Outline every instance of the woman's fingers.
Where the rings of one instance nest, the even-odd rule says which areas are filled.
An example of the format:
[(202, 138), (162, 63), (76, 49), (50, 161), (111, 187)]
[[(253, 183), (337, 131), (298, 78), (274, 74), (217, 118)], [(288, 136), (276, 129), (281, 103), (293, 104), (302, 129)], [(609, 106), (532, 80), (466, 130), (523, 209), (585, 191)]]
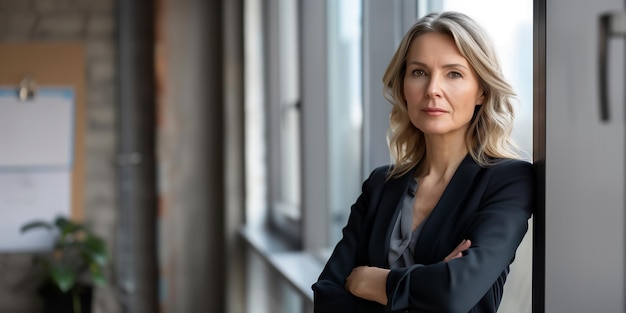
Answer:
[(471, 241), (467, 239), (465, 239), (461, 241), (461, 242), (445, 259), (444, 257), (444, 262), (448, 262), (451, 260), (462, 257), (463, 256), (463, 252), (467, 250), (471, 245)]

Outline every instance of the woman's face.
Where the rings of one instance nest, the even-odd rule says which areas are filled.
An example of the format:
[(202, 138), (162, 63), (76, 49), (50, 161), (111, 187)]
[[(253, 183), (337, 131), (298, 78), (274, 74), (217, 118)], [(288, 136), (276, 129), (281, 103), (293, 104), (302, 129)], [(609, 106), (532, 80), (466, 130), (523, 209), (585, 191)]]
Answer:
[(482, 103), (484, 97), (477, 75), (466, 59), (459, 52), (452, 38), (447, 35), (436, 33), (425, 33), (415, 38), (409, 47), (406, 64), (406, 73), (404, 79), (404, 94), (410, 119), (413, 125), (420, 130), (427, 136), (464, 136), (474, 113), (475, 106)]

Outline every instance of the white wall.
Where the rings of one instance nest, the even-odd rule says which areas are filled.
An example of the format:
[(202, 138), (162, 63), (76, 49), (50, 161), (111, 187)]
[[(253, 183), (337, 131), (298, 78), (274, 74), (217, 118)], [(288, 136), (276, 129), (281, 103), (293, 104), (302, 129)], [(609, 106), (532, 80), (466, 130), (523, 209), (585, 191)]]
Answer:
[(568, 312), (624, 312), (624, 185), (624, 101), (623, 94), (624, 52), (622, 40), (616, 40), (610, 47), (613, 56), (610, 62), (612, 68), (611, 85), (612, 116), (609, 124), (602, 123), (599, 118), (597, 50), (598, 19), (601, 12), (624, 9), (622, 0), (549, 0), (546, 9), (546, 159), (545, 220), (546, 224), (545, 295), (545, 312), (553, 313)]

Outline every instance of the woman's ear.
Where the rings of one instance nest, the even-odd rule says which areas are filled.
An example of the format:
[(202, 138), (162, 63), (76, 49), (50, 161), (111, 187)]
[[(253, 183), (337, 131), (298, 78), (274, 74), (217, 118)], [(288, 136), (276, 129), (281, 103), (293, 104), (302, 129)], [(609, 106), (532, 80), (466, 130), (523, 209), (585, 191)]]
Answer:
[(480, 97), (479, 95), (476, 102), (477, 104), (478, 105), (482, 105), (484, 101), (485, 95), (485, 91), (483, 90), (481, 94), (480, 93)]

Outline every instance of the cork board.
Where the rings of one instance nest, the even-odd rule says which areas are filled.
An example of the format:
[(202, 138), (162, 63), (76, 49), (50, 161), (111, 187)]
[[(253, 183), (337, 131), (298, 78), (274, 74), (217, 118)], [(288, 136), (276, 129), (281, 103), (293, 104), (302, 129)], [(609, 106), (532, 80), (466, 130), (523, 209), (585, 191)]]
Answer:
[(83, 220), (85, 158), (84, 154), (85, 128), (86, 119), (85, 114), (85, 55), (83, 43), (68, 42), (70, 43), (20, 43), (0, 44), (0, 86), (5, 87), (14, 86), (17, 90), (22, 79), (27, 76), (31, 77), (39, 88), (68, 87), (72, 88), (74, 92), (74, 113), (73, 124), (74, 133), (72, 158), (70, 198), (71, 206), (71, 218), (77, 220)]

